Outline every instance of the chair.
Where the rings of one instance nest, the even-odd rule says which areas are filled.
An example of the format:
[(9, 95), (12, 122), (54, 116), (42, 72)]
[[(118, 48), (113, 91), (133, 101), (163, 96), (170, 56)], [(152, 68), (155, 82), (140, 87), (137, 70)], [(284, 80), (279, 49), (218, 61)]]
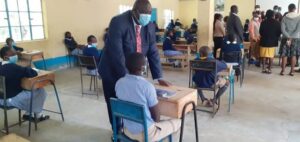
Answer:
[[(116, 142), (119, 140), (126, 142), (136, 142), (136, 140), (133, 140), (129, 138), (123, 133), (118, 133), (117, 126), (117, 118), (129, 120), (134, 122), (142, 124), (144, 128), (144, 134), (145, 142), (148, 142), (148, 131), (146, 121), (146, 115), (144, 106), (133, 103), (120, 100), (115, 98), (111, 98), (110, 100), (112, 113), (113, 121), (113, 132), (114, 142)], [(172, 135), (169, 135), (168, 137), (170, 142), (172, 142)], [(163, 140), (159, 141), (162, 142), (162, 141)]]
[(239, 70), (240, 72), (238, 75), (236, 72), (236, 74), (238, 80), (240, 76), (240, 87), (242, 87), (244, 79), (245, 62), (245, 58), (242, 57), (242, 52), (238, 51), (233, 51), (235, 52), (222, 53), (221, 59), (225, 61), (225, 62), (233, 65), (233, 69), (235, 70)]
[(2, 105), (0, 105), (0, 108), (4, 110), (4, 131), (2, 129), (2, 132), (4, 132), (8, 135), (9, 133), (9, 128), (14, 126), (18, 124), (20, 127), (22, 123), (21, 116), (21, 111), (22, 110), (18, 109), (18, 113), (19, 121), (17, 124), (14, 124), (10, 126), (8, 124), (7, 111), (9, 110), (16, 109), (18, 108), (12, 107), (8, 107), (7, 104), (6, 92), (5, 79), (3, 76), (0, 76), (0, 95), (3, 99), (4, 104)]
[[(89, 76), (91, 77), (90, 82), (90, 91), (92, 91), (92, 85), (94, 85), (94, 91), (96, 92), (97, 98), (99, 98), (99, 94), (97, 89), (99, 89), (98, 86), (98, 69), (96, 61), (94, 57), (92, 56), (88, 56), (78, 55), (78, 57), (80, 68), (81, 85), (82, 95), (87, 94), (91, 94), (89, 93), (84, 92), (83, 80), (83, 76)], [(94, 72), (95, 71), (96, 72), (95, 74), (89, 73), (83, 73), (83, 68), (88, 68), (86, 67), (95, 68)]]
[(213, 87), (208, 88), (204, 88), (196, 87), (192, 79), (194, 75), (197, 71), (212, 72), (214, 72), (216, 75), (214, 79), (215, 81), (213, 82), (217, 82), (218, 80), (217, 72), (217, 68), (216, 61), (214, 60), (210, 61), (192, 60), (190, 62), (189, 85), (190, 88), (194, 88), (198, 90), (210, 91), (213, 92), (213, 95), (215, 99), (214, 102), (218, 103), (217, 108), (213, 104), (213, 110), (211, 111), (199, 109), (196, 110), (201, 111), (212, 113), (213, 118), (218, 111), (220, 107), (220, 98), (216, 99), (217, 89), (218, 89), (216, 85), (211, 86)]

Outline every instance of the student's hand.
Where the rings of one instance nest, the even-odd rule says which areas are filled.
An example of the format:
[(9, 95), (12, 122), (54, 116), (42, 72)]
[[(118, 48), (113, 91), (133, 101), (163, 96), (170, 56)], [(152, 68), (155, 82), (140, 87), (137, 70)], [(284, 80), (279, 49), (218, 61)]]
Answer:
[(172, 85), (170, 82), (160, 79), (161, 80), (158, 80), (159, 85), (168, 87)]

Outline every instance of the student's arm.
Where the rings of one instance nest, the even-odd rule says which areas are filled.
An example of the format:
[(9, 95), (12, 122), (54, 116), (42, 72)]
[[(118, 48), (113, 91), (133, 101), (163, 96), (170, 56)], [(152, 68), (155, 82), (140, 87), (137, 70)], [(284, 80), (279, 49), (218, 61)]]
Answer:
[(29, 78), (36, 77), (38, 74), (36, 71), (31, 68), (27, 67), (24, 67), (14, 64), (13, 63), (13, 67), (16, 72), (20, 74), (21, 78)]
[(281, 25), (281, 29), (282, 33), (286, 38), (290, 38), (289, 32), (288, 34), (286, 30), (286, 26), (285, 21), (286, 23), (285, 18), (283, 18)]
[(145, 93), (149, 109), (151, 114), (151, 118), (156, 122), (159, 122), (160, 120), (160, 112), (158, 106), (158, 101), (156, 91), (154, 86), (152, 85), (150, 85), (147, 89), (146, 87), (147, 92)]
[(19, 52), (23, 52), (25, 50), (23, 48), (16, 46), (14, 46), (14, 49)]

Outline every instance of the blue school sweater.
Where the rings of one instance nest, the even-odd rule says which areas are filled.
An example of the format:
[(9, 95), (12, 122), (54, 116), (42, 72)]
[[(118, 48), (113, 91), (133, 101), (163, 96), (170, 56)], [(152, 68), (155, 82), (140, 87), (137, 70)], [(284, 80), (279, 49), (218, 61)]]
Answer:
[[(100, 60), (100, 55), (101, 57), (100, 53), (97, 48), (91, 47), (89, 44), (87, 47), (83, 49), (83, 55), (86, 56), (93, 56), (95, 58), (97, 66), (99, 64)], [(91, 67), (87, 67), (87, 69), (92, 70), (96, 68)]]
[(173, 43), (171, 39), (169, 38), (171, 37), (167, 37), (163, 43), (163, 51), (169, 50), (176, 51), (178, 51), (173, 47)]
[[(34, 77), (38, 75), (36, 71), (31, 68), (19, 66), (19, 65), (11, 63), (8, 63), (4, 61), (0, 63), (0, 76), (4, 76), (5, 77), (6, 91), (7, 98), (11, 98), (16, 96), (21, 92), (24, 90), (21, 86), (21, 80), (24, 78), (29, 78)], [(0, 99), (3, 99), (3, 96), (0, 96)]]
[(241, 45), (236, 43), (229, 43), (225, 38), (223, 45), (221, 49), (221, 53), (227, 53), (237, 51), (241, 51)]
[(64, 41), (65, 44), (70, 51), (72, 51), (77, 48), (78, 45), (74, 38), (73, 37), (71, 38), (65, 38)]
[[(211, 71), (196, 71), (196, 72), (193, 77), (193, 81), (194, 81), (197, 87), (202, 88), (211, 88), (215, 83), (215, 77), (216, 75), (214, 71), (210, 72)], [(217, 73), (218, 73), (226, 69), (227, 67), (226, 63), (224, 62), (222, 62), (218, 60), (216, 60), (217, 69)], [(216, 59), (210, 58), (206, 58), (208, 59), (203, 59), (207, 61), (212, 61)]]

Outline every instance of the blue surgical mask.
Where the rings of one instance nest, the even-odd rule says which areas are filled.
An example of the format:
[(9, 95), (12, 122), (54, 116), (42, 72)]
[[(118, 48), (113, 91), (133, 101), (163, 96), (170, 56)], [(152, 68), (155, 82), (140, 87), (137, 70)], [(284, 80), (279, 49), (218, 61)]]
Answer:
[(140, 14), (139, 19), (139, 23), (143, 26), (144, 26), (148, 25), (151, 20), (151, 15), (149, 14)]
[(18, 60), (18, 56), (16, 55), (12, 56), (9, 57), (9, 62), (12, 63), (16, 64)]
[(95, 48), (97, 48), (98, 44), (99, 43), (92, 43), (91, 46)]

